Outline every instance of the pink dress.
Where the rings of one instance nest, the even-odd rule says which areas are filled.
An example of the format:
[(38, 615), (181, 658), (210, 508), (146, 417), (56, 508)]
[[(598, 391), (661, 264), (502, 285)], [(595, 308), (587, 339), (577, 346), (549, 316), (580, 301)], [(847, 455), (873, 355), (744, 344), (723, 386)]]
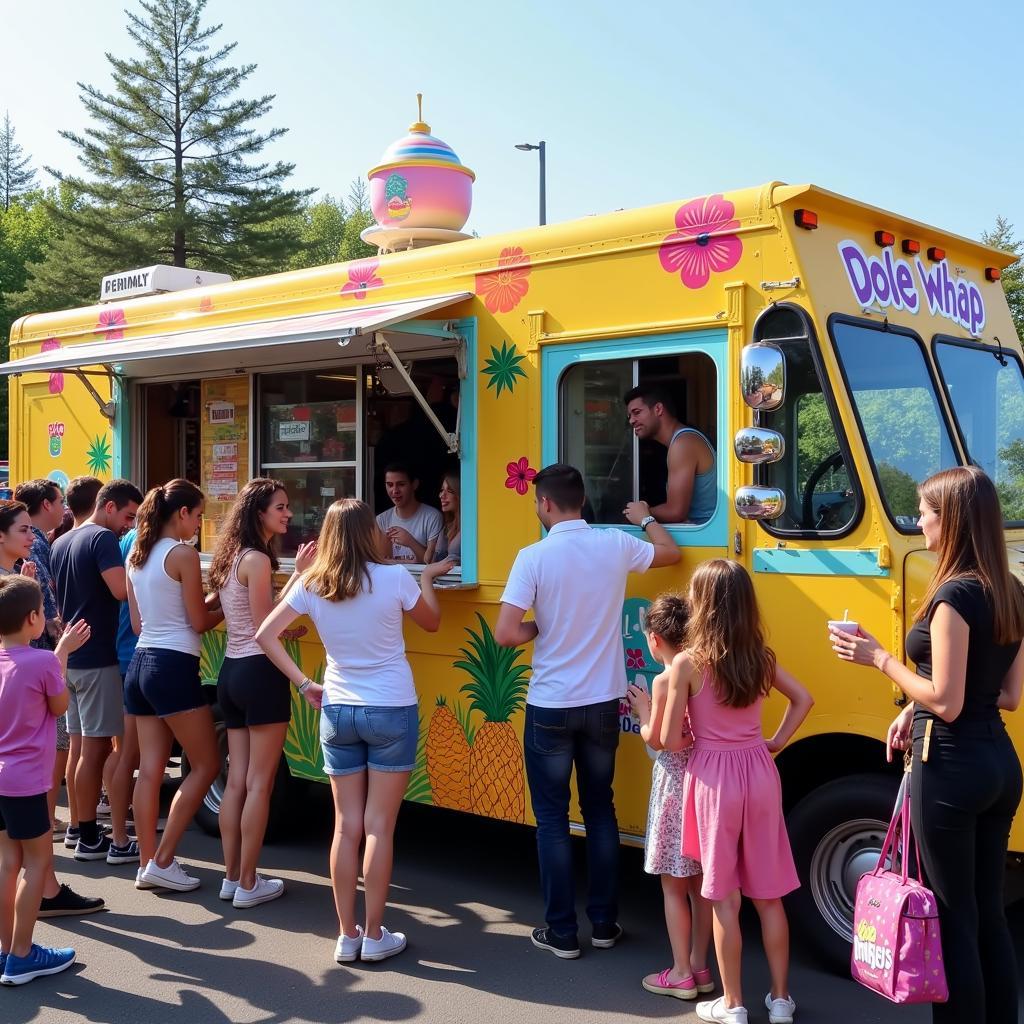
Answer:
[(730, 707), (718, 702), (710, 673), (705, 671), (700, 691), (689, 698), (688, 709), (695, 741), (686, 771), (683, 801), (683, 854), (700, 862), (703, 869), (702, 896), (719, 901), (738, 889), (746, 896), (755, 899), (776, 899), (800, 886), (783, 817), (780, 778), (761, 731), (762, 697), (746, 708)]

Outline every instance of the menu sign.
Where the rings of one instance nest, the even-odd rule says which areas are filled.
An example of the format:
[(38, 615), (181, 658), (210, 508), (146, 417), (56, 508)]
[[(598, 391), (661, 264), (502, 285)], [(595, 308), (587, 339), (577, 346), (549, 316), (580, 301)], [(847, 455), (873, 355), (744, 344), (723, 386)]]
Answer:
[(202, 489), (207, 497), (202, 532), (202, 550), (211, 553), (218, 532), (236, 496), (250, 478), (249, 453), (249, 397), (250, 379), (247, 375), (201, 381), (201, 397), (203, 410), (201, 443), (202, 451)]

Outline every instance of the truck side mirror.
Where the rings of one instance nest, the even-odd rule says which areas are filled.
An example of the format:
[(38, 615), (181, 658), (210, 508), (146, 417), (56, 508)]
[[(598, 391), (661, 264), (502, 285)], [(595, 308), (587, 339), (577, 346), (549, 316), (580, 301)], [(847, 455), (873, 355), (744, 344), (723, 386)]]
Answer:
[(786, 508), (786, 496), (780, 488), (757, 486), (745, 486), (738, 489), (735, 496), (734, 504), (737, 515), (746, 520), (774, 520), (783, 515)]
[(782, 434), (774, 430), (757, 427), (745, 427), (737, 431), (734, 440), (734, 450), (736, 458), (742, 463), (751, 464), (759, 464), (776, 462), (783, 458), (785, 453), (785, 441)]
[(744, 347), (741, 354), (740, 382), (743, 399), (751, 409), (761, 412), (771, 412), (780, 407), (785, 400), (785, 355), (778, 346), (765, 342), (757, 342)]

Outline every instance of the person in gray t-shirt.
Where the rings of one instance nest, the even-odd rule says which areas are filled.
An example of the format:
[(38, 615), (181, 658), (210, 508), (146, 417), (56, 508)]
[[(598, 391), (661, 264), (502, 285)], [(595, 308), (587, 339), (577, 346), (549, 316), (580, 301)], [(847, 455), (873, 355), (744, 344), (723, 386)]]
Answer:
[(381, 513), (376, 517), (378, 524), (392, 542), (392, 557), (398, 561), (424, 562), (427, 548), (441, 533), (443, 525), (441, 513), (436, 509), (418, 501), (416, 494), (419, 482), (406, 465), (391, 464), (385, 470), (385, 483), (388, 495), (394, 507)]

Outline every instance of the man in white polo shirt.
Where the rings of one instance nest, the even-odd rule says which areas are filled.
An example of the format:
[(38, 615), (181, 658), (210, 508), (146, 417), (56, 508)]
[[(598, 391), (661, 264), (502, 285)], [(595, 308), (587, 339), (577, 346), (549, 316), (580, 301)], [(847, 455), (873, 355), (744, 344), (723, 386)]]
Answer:
[[(588, 916), (592, 924), (592, 945), (603, 949), (613, 946), (622, 933), (617, 921), (619, 834), (611, 792), (619, 734), (618, 708), (627, 684), (620, 626), (627, 574), (678, 563), (681, 551), (645, 507), (635, 509), (651, 544), (619, 529), (593, 529), (581, 518), (585, 497), (582, 475), (572, 466), (556, 464), (543, 469), (535, 478), (537, 515), (549, 535), (518, 553), (504, 592), (495, 634), (498, 643), (511, 648), (535, 641), (524, 728), (525, 763), (535, 817), (546, 927), (533, 930), (532, 943), (566, 960), (580, 956), (569, 826), (570, 778), (575, 765), (580, 805), (585, 823), (589, 874)], [(531, 608), (535, 621), (523, 621)]]

